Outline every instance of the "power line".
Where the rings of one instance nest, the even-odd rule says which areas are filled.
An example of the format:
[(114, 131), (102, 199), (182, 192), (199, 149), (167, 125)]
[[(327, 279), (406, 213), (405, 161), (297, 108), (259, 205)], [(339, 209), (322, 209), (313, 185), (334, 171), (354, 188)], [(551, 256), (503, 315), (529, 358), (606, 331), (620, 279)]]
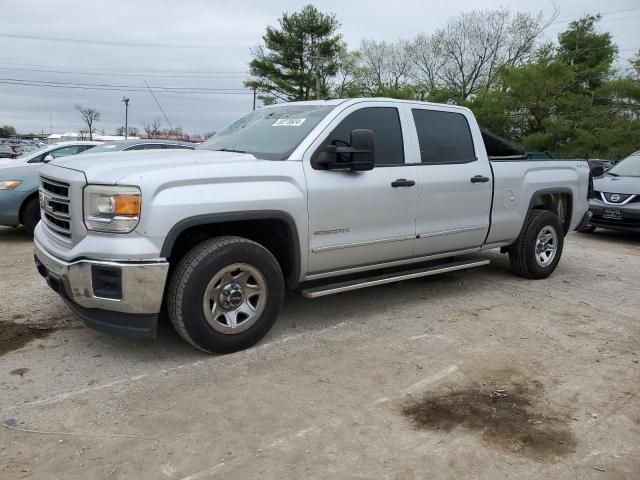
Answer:
[(135, 77), (158, 78), (204, 78), (229, 76), (231, 78), (250, 77), (250, 75), (245, 72), (241, 74), (231, 73), (223, 73), (197, 74), (193, 75), (189, 74), (178, 75), (174, 74), (169, 75), (143, 74), (144, 73), (134, 74), (122, 73), (118, 74), (102, 72), (86, 72), (46, 69), (14, 67), (0, 67), (0, 70), (20, 71), (42, 73), (66, 74), (73, 75), (100, 76), (107, 76), (111, 77), (115, 76), (124, 77)]
[[(84, 90), (109, 91), (144, 92), (148, 91), (143, 87), (129, 87), (125, 89), (121, 88), (102, 87), (98, 86), (67, 84), (53, 84), (44, 82), (38, 83), (34, 83), (34, 81), (22, 80), (10, 80), (0, 79), (0, 84), (22, 86), (48, 88), (58, 88)], [(162, 90), (162, 93), (170, 93), (183, 95), (188, 94), (213, 95), (247, 95), (252, 92), (248, 90), (242, 91), (218, 91), (192, 90), (183, 91), (166, 89), (168, 90)]]
[(147, 88), (149, 91), (162, 114), (169, 125), (170, 129), (173, 130), (173, 128), (166, 114), (162, 108), (160, 104), (152, 90), (147, 81), (145, 79), (145, 84)]
[(89, 39), (79, 39), (60, 37), (18, 34), (0, 33), (1, 38), (19, 39), (23, 40), (42, 41), (90, 45), (126, 47), (160, 48), (173, 49), (244, 49), (249, 48), (254, 45), (243, 44), (231, 44), (227, 45), (219, 44), (177, 44), (136, 42), (116, 41), (109, 41)]
[[(264, 46), (263, 45), (249, 44), (188, 44), (172, 43), (174, 44), (162, 43), (131, 42), (123, 41), (111, 41), (88, 39), (84, 39), (20, 34), (0, 33), (0, 38), (5, 38), (22, 40), (55, 42), (85, 45), (94, 45), (116, 47), (166, 48), (167, 49), (211, 49), (230, 50), (247, 49)], [(280, 44), (282, 45), (297, 47), (302, 46), (312, 47), (312, 43), (300, 42), (288, 42)]]
[[(634, 7), (623, 9), (611, 11), (603, 12), (599, 13), (600, 16), (604, 16), (631, 11), (638, 10), (640, 10), (640, 6), (638, 7)], [(570, 22), (578, 20), (583, 17), (577, 17), (579, 18), (566, 19), (555, 21), (548, 25), (552, 25), (564, 23), (570, 23)]]
[(85, 66), (81, 67), (77, 66), (36, 64), (26, 63), (13, 63), (4, 61), (0, 58), (0, 64), (7, 65), (48, 68), (57, 69), (77, 69), (82, 68), (88, 70), (97, 70), (105, 72), (118, 72), (137, 73), (146, 76), (150, 74), (170, 73), (185, 74), (233, 74), (248, 73), (245, 71), (196, 71), (190, 70), (186, 71), (182, 70), (141, 70), (123, 69), (111, 68), (103, 66)]
[[(40, 83), (59, 85), (68, 85), (98, 87), (104, 87), (118, 89), (140, 88), (140, 86), (134, 85), (95, 84), (64, 82), (37, 80), (26, 79), (6, 78), (0, 78), (0, 80), (9, 81)], [(155, 86), (153, 88), (164, 90), (187, 91), (207, 91), (205, 92), (214, 91), (236, 91), (240, 90), (245, 91), (245, 88), (221, 88), (199, 87), (177, 87)]]

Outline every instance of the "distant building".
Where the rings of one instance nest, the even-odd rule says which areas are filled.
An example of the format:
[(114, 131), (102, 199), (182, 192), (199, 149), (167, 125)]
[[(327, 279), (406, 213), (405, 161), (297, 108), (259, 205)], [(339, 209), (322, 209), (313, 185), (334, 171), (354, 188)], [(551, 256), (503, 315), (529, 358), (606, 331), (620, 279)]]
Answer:
[(64, 141), (75, 141), (80, 140), (81, 135), (74, 131), (68, 131), (62, 134), (54, 133), (50, 134), (47, 138), (47, 143), (52, 143)]
[[(121, 141), (126, 139), (123, 135), (97, 135), (93, 134), (93, 140), (98, 141)], [(135, 140), (141, 138), (138, 136), (128, 136), (127, 139), (131, 140)]]

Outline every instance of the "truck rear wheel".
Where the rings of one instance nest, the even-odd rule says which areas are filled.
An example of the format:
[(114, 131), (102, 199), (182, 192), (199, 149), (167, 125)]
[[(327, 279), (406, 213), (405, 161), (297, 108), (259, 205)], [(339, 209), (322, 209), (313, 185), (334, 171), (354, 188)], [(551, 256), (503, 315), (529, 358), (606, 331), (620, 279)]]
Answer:
[(167, 306), (168, 314), (176, 330), (185, 340), (201, 350), (211, 353), (229, 353), (247, 348), (258, 342), (271, 328), (281, 311), (284, 294), (284, 280), (279, 264), (272, 254), (259, 244), (244, 238), (227, 236), (208, 240), (196, 246), (181, 259), (170, 279), (167, 295)]
[(524, 229), (514, 244), (509, 248), (509, 255), (511, 268), (514, 273), (525, 278), (540, 279), (548, 277), (555, 269), (561, 257), (564, 239), (563, 228), (559, 218), (555, 213), (547, 210), (533, 210), (526, 216)]

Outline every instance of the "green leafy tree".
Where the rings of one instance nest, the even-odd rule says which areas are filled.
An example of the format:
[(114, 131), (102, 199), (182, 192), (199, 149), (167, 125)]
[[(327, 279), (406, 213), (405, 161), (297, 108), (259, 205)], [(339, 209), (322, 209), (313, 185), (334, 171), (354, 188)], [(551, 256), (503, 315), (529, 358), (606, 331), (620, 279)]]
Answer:
[(636, 76), (640, 77), (640, 50), (638, 50), (638, 51), (635, 55), (630, 61), (632, 68), (635, 72)]
[(16, 135), (16, 130), (13, 126), (7, 125), (3, 125), (5, 126), (0, 126), (0, 138), (4, 138), (11, 137)]
[(361, 51), (349, 51), (345, 43), (340, 46), (337, 58), (337, 71), (332, 83), (331, 96), (338, 98), (350, 98), (366, 96), (366, 72), (361, 62), (362, 56)]
[(588, 15), (572, 23), (567, 30), (559, 35), (558, 58), (571, 66), (575, 73), (576, 87), (586, 90), (592, 90), (601, 86), (611, 74), (611, 67), (617, 53), (617, 48), (613, 43), (610, 32), (598, 33), (595, 28), (597, 22), (601, 19), (600, 15)]
[[(268, 26), (263, 37), (264, 45), (256, 47), (252, 52), (254, 58), (250, 63), (250, 73), (254, 78), (244, 83), (246, 87), (256, 90), (263, 94), (287, 101), (306, 100), (316, 96), (322, 98), (328, 94), (328, 80), (336, 74), (338, 67), (337, 58), (341, 43), (341, 36), (338, 32), (340, 25), (334, 14), (324, 14), (312, 5), (307, 5), (298, 12), (290, 14), (286, 13), (279, 19), (279, 27)], [(320, 86), (316, 87), (318, 77)]]
[(496, 88), (479, 93), (464, 104), (474, 109), (480, 124), (499, 134), (520, 141), (528, 150), (548, 150), (564, 158), (581, 157), (620, 158), (637, 148), (637, 133), (640, 129), (638, 115), (640, 111), (640, 79), (631, 77), (612, 79), (612, 63), (617, 50), (608, 33), (598, 33), (595, 27), (599, 17), (589, 16), (570, 24), (567, 30), (559, 35), (559, 46), (544, 45), (530, 61), (519, 67), (502, 66), (497, 75)]

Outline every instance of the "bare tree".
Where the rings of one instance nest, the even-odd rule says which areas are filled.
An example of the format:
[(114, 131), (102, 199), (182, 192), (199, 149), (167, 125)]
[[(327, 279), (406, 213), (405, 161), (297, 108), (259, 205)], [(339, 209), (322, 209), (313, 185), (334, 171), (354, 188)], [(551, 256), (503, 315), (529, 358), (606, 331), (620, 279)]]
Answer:
[(161, 122), (159, 119), (155, 119), (151, 124), (145, 124), (144, 127), (145, 132), (147, 136), (147, 138), (157, 138), (159, 137), (161, 132), (160, 131)]
[(352, 95), (359, 95), (364, 86), (366, 78), (366, 72), (362, 65), (361, 53), (358, 51), (348, 51), (345, 45), (338, 54), (336, 75), (333, 81), (332, 90), (333, 94), (340, 99)]
[[(535, 16), (527, 13), (518, 13), (514, 15), (505, 7), (497, 10), (475, 11), (462, 13), (449, 21), (445, 28), (436, 32), (431, 38), (421, 40), (432, 50), (426, 52), (427, 59), (417, 55), (414, 47), (414, 63), (433, 71), (438, 81), (457, 93), (460, 98), (466, 99), (483, 88), (494, 87), (498, 69), (503, 66), (516, 66), (527, 62), (534, 53), (536, 41), (546, 26), (557, 17), (557, 12), (549, 19), (544, 21), (541, 13)], [(425, 53), (423, 49), (416, 49), (419, 54)]]
[(405, 87), (410, 84), (413, 65), (412, 62), (411, 51), (407, 42), (403, 41), (399, 41), (395, 43), (389, 43), (384, 41), (380, 42), (364, 39), (362, 43), (360, 52), (362, 65), (366, 76), (367, 82), (372, 90), (391, 89), (397, 89)]
[(436, 89), (441, 85), (440, 78), (441, 71), (447, 61), (443, 54), (441, 37), (433, 35), (419, 34), (414, 41), (410, 43), (408, 47), (411, 55), (411, 59), (414, 66), (412, 74), (418, 88), (423, 93), (430, 92)]
[[(138, 132), (138, 128), (134, 127), (128, 127), (128, 132), (127, 136), (130, 137), (134, 137), (138, 136), (139, 130)], [(121, 126), (116, 129), (115, 134), (115, 135), (120, 136), (124, 136), (125, 134), (125, 126)]]
[(93, 126), (94, 122), (100, 121), (101, 116), (100, 112), (93, 108), (85, 107), (80, 104), (76, 104), (75, 109), (80, 112), (82, 119), (86, 123), (88, 127), (89, 139), (92, 140), (93, 130), (94, 132)]

